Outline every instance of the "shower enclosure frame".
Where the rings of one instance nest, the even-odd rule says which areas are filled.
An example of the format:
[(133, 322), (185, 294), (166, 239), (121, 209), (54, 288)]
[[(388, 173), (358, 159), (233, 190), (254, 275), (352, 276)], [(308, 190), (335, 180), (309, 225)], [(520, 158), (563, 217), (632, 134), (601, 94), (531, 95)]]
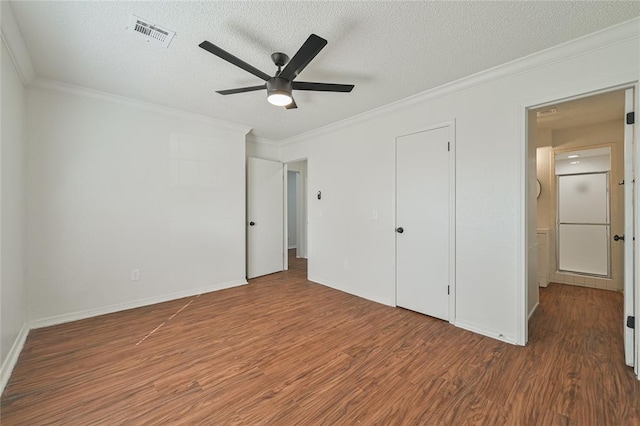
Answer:
[[(611, 239), (611, 202), (610, 179), (610, 170), (606, 171), (589, 172), (555, 175), (555, 211), (555, 260), (556, 272), (573, 274), (587, 277), (612, 279)], [(564, 176), (573, 176), (598, 175), (605, 174), (606, 178), (606, 223), (564, 223), (560, 222), (560, 178)], [(607, 242), (606, 246), (607, 252), (607, 274), (605, 275), (569, 270), (560, 268), (560, 225), (577, 225), (575, 224), (586, 225), (590, 225), (605, 226)]]

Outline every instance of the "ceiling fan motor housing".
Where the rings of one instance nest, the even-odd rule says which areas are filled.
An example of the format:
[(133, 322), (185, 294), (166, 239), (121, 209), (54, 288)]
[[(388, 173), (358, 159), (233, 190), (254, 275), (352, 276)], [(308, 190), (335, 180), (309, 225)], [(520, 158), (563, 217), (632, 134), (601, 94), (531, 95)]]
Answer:
[(278, 77), (274, 77), (266, 81), (266, 85), (268, 96), (275, 94), (285, 94), (291, 97), (292, 89), (292, 85), (291, 81)]

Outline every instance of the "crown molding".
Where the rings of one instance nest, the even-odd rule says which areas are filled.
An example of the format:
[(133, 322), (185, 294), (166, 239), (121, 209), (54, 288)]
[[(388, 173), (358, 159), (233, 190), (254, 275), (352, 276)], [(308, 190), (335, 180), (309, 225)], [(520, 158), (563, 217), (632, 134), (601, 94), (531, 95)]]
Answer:
[(246, 141), (248, 142), (252, 142), (258, 144), (266, 145), (276, 147), (276, 148), (281, 146), (278, 142), (271, 139), (266, 138), (254, 135), (255, 134), (249, 133), (246, 137)]
[(32, 82), (36, 76), (32, 62), (10, 4), (8, 1), (0, 1), (0, 7), (1, 11), (0, 15), (0, 33), (2, 41), (5, 45), (23, 83), (26, 86)]
[(103, 101), (115, 104), (128, 106), (144, 110), (188, 120), (209, 124), (229, 131), (240, 132), (246, 135), (252, 127), (189, 112), (129, 98), (43, 78), (37, 77), (27, 48), (9, 2), (2, 0), (0, 4), (1, 10), (0, 35), (24, 85), (30, 89), (57, 93)]
[(507, 78), (539, 68), (557, 63), (620, 43), (640, 38), (640, 16), (613, 26), (514, 60), (417, 94), (310, 131), (277, 142), (281, 147), (297, 143), (383, 116), (412, 106), (416, 104), (423, 103), (447, 96)]
[(99, 91), (53, 80), (40, 78), (38, 77), (31, 82), (28, 86), (29, 89), (43, 92), (49, 92), (84, 98), (91, 99), (134, 108), (187, 120), (199, 122), (216, 126), (225, 130), (236, 132), (242, 132), (245, 136), (251, 129), (251, 127), (244, 125), (214, 118), (173, 108)]

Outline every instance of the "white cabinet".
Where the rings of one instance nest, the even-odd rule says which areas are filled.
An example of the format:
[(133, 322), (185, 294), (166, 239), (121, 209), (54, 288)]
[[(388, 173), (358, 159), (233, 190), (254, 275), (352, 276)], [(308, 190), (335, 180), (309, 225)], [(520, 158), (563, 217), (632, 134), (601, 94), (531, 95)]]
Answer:
[(549, 254), (549, 229), (537, 229), (538, 251), (538, 283), (540, 287), (547, 287), (550, 281)]

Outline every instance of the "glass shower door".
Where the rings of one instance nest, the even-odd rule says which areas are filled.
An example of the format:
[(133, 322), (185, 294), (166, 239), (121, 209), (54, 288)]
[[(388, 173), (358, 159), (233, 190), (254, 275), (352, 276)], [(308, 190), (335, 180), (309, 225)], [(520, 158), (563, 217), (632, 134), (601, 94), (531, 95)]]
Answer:
[(605, 277), (610, 277), (610, 239), (609, 172), (599, 172), (568, 175), (557, 175), (558, 196), (557, 235), (558, 270), (562, 272), (570, 272)]

